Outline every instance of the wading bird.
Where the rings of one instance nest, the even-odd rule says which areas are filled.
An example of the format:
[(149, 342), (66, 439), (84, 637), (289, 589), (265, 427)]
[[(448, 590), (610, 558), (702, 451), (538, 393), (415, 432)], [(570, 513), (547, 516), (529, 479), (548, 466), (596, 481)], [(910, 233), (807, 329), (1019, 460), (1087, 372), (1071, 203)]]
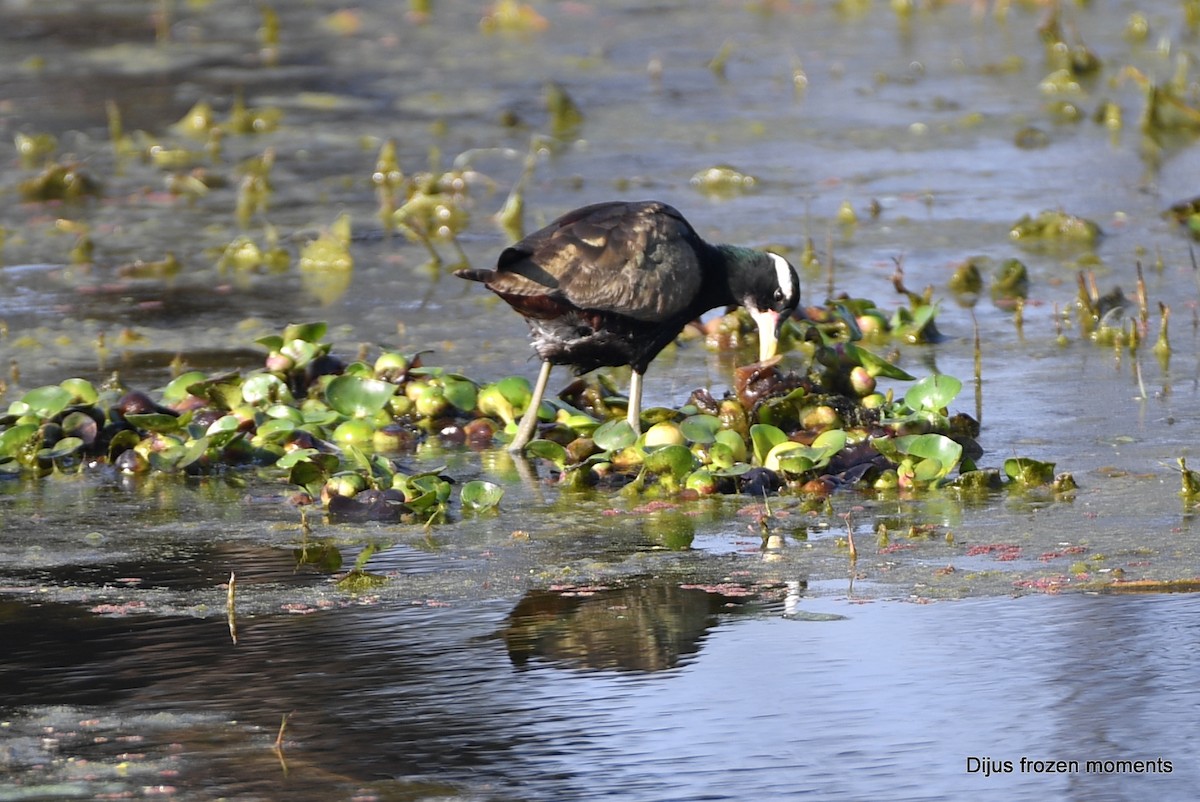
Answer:
[(461, 278), (482, 282), (528, 321), (534, 350), (543, 362), (531, 400), (509, 449), (519, 452), (532, 438), (552, 365), (570, 365), (579, 375), (602, 366), (632, 366), (627, 419), (639, 434), (643, 376), (650, 362), (693, 320), (714, 307), (744, 305), (758, 326), (761, 361), (775, 355), (780, 325), (797, 307), (801, 293), (795, 269), (780, 255), (743, 247), (705, 242), (677, 210), (663, 202), (612, 202), (590, 205), (571, 211), (502, 251), (495, 269), (465, 269), (455, 272)]

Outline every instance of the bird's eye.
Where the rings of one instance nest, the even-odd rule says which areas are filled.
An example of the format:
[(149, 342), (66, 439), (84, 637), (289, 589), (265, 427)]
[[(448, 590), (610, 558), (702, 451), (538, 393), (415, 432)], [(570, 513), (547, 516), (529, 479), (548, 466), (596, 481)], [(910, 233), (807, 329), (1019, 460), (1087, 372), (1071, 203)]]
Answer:
[(774, 292), (773, 298), (775, 302), (780, 302), (784, 300), (784, 294), (782, 289), (777, 288)]

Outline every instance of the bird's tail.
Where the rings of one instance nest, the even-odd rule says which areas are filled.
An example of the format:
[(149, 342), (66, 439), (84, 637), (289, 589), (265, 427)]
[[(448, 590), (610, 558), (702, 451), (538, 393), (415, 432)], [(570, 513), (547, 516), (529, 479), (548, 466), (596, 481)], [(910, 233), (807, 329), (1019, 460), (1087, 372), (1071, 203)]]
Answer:
[(455, 271), (454, 275), (462, 279), (486, 283), (495, 277), (496, 271), (489, 269), (475, 269), (464, 268)]

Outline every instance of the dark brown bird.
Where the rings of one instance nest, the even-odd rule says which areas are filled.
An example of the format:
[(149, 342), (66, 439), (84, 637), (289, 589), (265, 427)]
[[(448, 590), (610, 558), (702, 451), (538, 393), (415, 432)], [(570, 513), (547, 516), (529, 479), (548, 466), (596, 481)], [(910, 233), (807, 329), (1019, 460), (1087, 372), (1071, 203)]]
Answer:
[(532, 437), (552, 365), (571, 365), (579, 375), (602, 366), (632, 366), (627, 418), (634, 430), (640, 432), (642, 378), (650, 362), (693, 320), (715, 307), (738, 305), (746, 307), (758, 326), (761, 361), (775, 355), (779, 328), (800, 302), (800, 287), (795, 269), (781, 256), (740, 246), (707, 244), (677, 210), (665, 203), (616, 201), (590, 205), (571, 211), (501, 252), (495, 270), (465, 269), (456, 272), (460, 278), (481, 282), (528, 320), (534, 349), (543, 362), (532, 399), (509, 449), (522, 450)]

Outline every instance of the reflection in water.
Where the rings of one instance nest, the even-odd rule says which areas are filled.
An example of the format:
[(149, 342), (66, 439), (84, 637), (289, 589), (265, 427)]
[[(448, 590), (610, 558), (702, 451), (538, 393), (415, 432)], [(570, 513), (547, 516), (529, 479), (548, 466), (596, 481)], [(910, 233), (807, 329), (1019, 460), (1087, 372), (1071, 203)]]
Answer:
[(514, 665), (525, 666), (533, 657), (588, 668), (651, 672), (677, 667), (681, 658), (697, 652), (706, 633), (718, 623), (717, 615), (750, 600), (746, 595), (729, 596), (722, 593), (657, 580), (627, 587), (562, 591), (532, 590), (512, 610), (502, 635)]
[[(68, 605), (7, 602), (0, 609), (0, 716), (42, 715), (48, 705), (81, 721), (96, 718), (106, 735), (140, 735), (137, 752), (152, 763), (173, 754), (171, 785), (195, 797), (329, 799), (367, 788), (387, 798), (410, 799), (418, 785), (435, 798), (452, 793), (485, 800), (906, 799), (1110, 800), (1191, 799), (1200, 777), (1194, 725), (1200, 704), (1194, 678), (1200, 645), (1200, 601), (1196, 597), (987, 599), (924, 606), (807, 599), (802, 607), (832, 619), (817, 623), (768, 614), (726, 616), (721, 595), (650, 584), (583, 597), (533, 592), (512, 608), (503, 602), (442, 608), (350, 608), (304, 616), (247, 618), (235, 646), (220, 618), (101, 618)], [(1172, 761), (1172, 774), (983, 775), (965, 770), (970, 756), (1076, 760), (1161, 758)], [(38, 780), (37, 743), (28, 724), (0, 730), (0, 751), (20, 783)], [(269, 749), (282, 715), (290, 714), (282, 765)], [(102, 758), (93, 747), (62, 741), (55, 756)], [(560, 662), (618, 670), (561, 671)], [(509, 651), (515, 648), (526, 662), (515, 671)], [(170, 718), (166, 725), (147, 725), (149, 714)], [(634, 621), (614, 623), (621, 607)]]

